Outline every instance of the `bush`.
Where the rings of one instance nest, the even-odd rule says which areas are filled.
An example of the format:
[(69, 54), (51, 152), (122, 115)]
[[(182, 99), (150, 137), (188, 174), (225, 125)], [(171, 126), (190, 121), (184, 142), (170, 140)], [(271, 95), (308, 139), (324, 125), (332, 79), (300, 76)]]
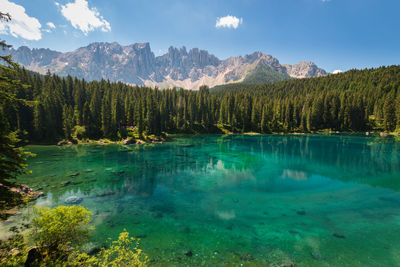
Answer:
[(6, 241), (0, 243), (0, 266), (20, 266), (25, 264), (25, 266), (102, 266), (137, 266), (139, 267), (146, 266), (148, 259), (141, 249), (138, 248), (139, 241), (129, 236), (129, 233), (125, 230), (120, 234), (118, 240), (111, 242), (109, 249), (102, 249), (97, 256), (91, 256), (80, 252), (81, 245), (88, 241), (89, 236), (89, 232), (92, 228), (88, 226), (91, 218), (91, 214), (88, 210), (81, 206), (60, 206), (52, 209), (46, 208), (36, 208), (35, 216), (32, 220), (32, 231), (30, 235), (35, 243), (35, 246), (28, 247), (22, 235), (18, 234)]
[(24, 263), (26, 259), (26, 244), (25, 244), (23, 236), (20, 234), (15, 234), (15, 235), (4, 241), (0, 240), (0, 266), (19, 266), (24, 265)]
[(64, 255), (68, 255), (68, 251), (71, 251), (71, 248), (76, 248), (78, 247), (88, 240), (90, 227), (88, 227), (89, 221), (90, 223), (91, 214), (88, 210), (81, 206), (74, 206), (68, 207), (64, 206), (60, 206), (53, 209), (45, 208), (36, 208), (36, 215), (32, 221), (32, 237), (38, 247), (44, 252), (49, 255), (53, 254), (57, 254), (57, 256)]
[(125, 229), (122, 233), (121, 232), (117, 241), (113, 241), (108, 249), (102, 249), (98, 256), (97, 263), (96, 265), (102, 267), (111, 266), (115, 267), (124, 266), (136, 266), (141, 267), (146, 265), (148, 261), (148, 257), (144, 254), (142, 250), (138, 248), (139, 241), (133, 238), (134, 237), (129, 237), (129, 233)]
[(72, 137), (73, 139), (78, 140), (82, 140), (86, 135), (86, 130), (85, 126), (76, 125), (73, 130)]

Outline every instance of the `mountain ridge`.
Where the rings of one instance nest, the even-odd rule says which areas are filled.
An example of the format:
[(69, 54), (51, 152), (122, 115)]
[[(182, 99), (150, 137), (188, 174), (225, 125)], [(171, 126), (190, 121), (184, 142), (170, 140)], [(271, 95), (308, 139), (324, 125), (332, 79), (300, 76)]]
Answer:
[(88, 80), (95, 80), (108, 79), (112, 81), (120, 81), (124, 83), (159, 87), (163, 88), (175, 86), (191, 89), (196, 89), (203, 85), (207, 85), (211, 87), (231, 83), (238, 83), (244, 81), (248, 73), (252, 73), (257, 67), (264, 66), (280, 75), (274, 75), (279, 78), (287, 75), (294, 78), (305, 78), (327, 75), (326, 71), (320, 68), (312, 62), (301, 62), (294, 65), (280, 64), (279, 60), (270, 55), (258, 51), (248, 55), (233, 57), (222, 60), (205, 50), (194, 48), (187, 51), (186, 47), (177, 48), (171, 46), (166, 54), (159, 56), (154, 55), (148, 42), (123, 46), (117, 43), (96, 42), (65, 53), (43, 48), (29, 48), (23, 45), (17, 49), (10, 49), (5, 52), (12, 55), (15, 61), (29, 69), (41, 73), (45, 73), (49, 70), (54, 73), (64, 76), (69, 75)]

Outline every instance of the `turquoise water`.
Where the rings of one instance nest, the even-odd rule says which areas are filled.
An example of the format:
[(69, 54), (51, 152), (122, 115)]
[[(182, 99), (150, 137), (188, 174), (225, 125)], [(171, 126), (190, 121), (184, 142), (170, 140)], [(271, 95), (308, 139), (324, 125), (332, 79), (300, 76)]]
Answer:
[(157, 145), (124, 146), (112, 145), (81, 145), (69, 147), (43, 146), (29, 146), (29, 150), (38, 155), (29, 160), (31, 175), (22, 176), (18, 180), (44, 192), (46, 196), (34, 203), (40, 206), (51, 206), (64, 205), (65, 199), (71, 196), (82, 197), (82, 204), (93, 213), (93, 224), (96, 228), (93, 235), (92, 244), (103, 244), (109, 237), (115, 239), (125, 227), (133, 236), (140, 238), (140, 246), (151, 259), (151, 264), (156, 266), (177, 265), (205, 266), (222, 265), (278, 266), (294, 263), (298, 266), (400, 266), (400, 144), (391, 139), (349, 136), (212, 136), (178, 137), (174, 142)]

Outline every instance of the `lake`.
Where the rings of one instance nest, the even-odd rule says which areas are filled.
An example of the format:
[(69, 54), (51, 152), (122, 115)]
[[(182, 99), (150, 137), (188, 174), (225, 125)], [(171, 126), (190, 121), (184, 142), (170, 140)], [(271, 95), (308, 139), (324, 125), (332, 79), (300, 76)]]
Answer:
[[(27, 150), (38, 154), (28, 162), (33, 174), (20, 176), (17, 180), (47, 194), (33, 204), (52, 207), (63, 204), (68, 197), (75, 196), (82, 198), (81, 204), (93, 212), (93, 244), (104, 244), (108, 238), (116, 239), (119, 233), (125, 229), (140, 240), (140, 246), (150, 258), (152, 265), (240, 265), (262, 266), (269, 264), (277, 266), (294, 263), (299, 266), (400, 266), (400, 143), (393, 139), (361, 136), (281, 135), (262, 135), (256, 136), (234, 135), (201, 135), (197, 136), (177, 136), (174, 142), (154, 145), (77, 145), (69, 147), (43, 146), (28, 146)], [(29, 214), (31, 209), (27, 208), (24, 213)]]

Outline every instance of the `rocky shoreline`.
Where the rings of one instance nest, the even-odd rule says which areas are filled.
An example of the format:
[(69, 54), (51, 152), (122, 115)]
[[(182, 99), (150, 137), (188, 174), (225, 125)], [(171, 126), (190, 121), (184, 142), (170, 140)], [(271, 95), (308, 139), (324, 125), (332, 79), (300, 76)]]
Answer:
[(55, 145), (60, 146), (67, 146), (77, 144), (89, 144), (93, 143), (98, 144), (115, 144), (130, 145), (137, 144), (135, 145), (148, 144), (162, 144), (166, 142), (170, 141), (170, 139), (162, 137), (149, 137), (151, 138), (143, 139), (128, 138), (118, 141), (113, 141), (108, 139), (92, 140), (89, 139), (85, 140), (72, 140), (74, 141), (67, 140), (63, 140), (60, 141)]
[(19, 207), (31, 201), (33, 201), (43, 195), (43, 192), (33, 191), (30, 187), (26, 186), (28, 185), (11, 183), (9, 184), (0, 184), (0, 190), (2, 195), (0, 209), (0, 221), (5, 220), (9, 217), (18, 214), (19, 210)]

